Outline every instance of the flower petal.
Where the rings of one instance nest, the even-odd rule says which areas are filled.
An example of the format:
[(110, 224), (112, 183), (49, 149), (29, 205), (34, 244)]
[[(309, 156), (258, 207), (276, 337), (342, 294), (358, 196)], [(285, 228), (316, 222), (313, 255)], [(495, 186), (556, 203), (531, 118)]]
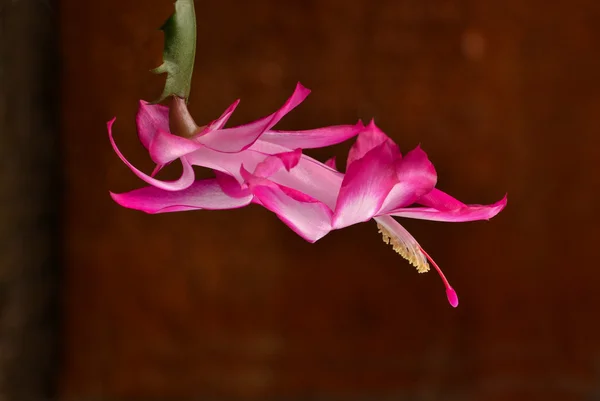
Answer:
[(331, 219), (332, 213), (331, 209), (321, 202), (303, 193), (287, 187), (279, 185), (265, 178), (254, 176), (242, 167), (242, 173), (253, 194), (264, 207), (273, 212), (287, 225), (301, 237), (310, 242), (314, 242), (321, 238), (331, 231)]
[(254, 175), (261, 177), (267, 178), (278, 172), (283, 168), (288, 172), (297, 165), (302, 155), (302, 150), (297, 148), (296, 150), (288, 152), (279, 153), (268, 157), (257, 165), (254, 171)]
[(160, 130), (169, 132), (169, 108), (159, 104), (151, 104), (140, 99), (138, 111), (136, 117), (136, 121), (138, 136), (143, 145), (147, 149), (149, 149), (150, 144), (156, 133)]
[(396, 144), (382, 131), (376, 126), (373, 119), (364, 130), (359, 133), (356, 141), (351, 148), (348, 155), (347, 164), (347, 168), (357, 160), (358, 160), (365, 156), (371, 150), (385, 142), (387, 142), (394, 150), (397, 155), (400, 156), (399, 150)]
[(462, 208), (466, 206), (466, 204), (458, 200), (446, 193), (436, 188), (433, 189), (433, 190), (426, 194), (416, 201), (416, 203), (429, 207), (437, 209), (441, 211), (448, 211)]
[(203, 147), (202, 144), (190, 139), (182, 137), (160, 130), (156, 132), (156, 133), (148, 148), (150, 156), (155, 163), (163, 165), (189, 154)]
[(336, 165), (336, 158), (334, 155), (333, 157), (327, 160), (324, 164), (329, 167), (335, 170), (337, 170)]
[(270, 130), (261, 135), (260, 139), (263, 141), (274, 143), (284, 146), (290, 149), (299, 148), (307, 149), (312, 148), (319, 148), (340, 143), (355, 136), (365, 128), (361, 121), (355, 125), (345, 125), (325, 127), (311, 130), (297, 131), (278, 131)]
[(167, 191), (151, 186), (138, 189), (126, 193), (118, 194), (111, 193), (111, 197), (119, 204), (124, 207), (143, 211), (150, 214), (182, 211), (203, 209), (216, 210), (239, 208), (248, 205), (251, 201), (253, 196), (249, 192), (246, 196), (240, 197), (230, 197), (222, 190), (220, 185), (216, 179), (196, 180), (192, 185), (185, 189), (180, 191)]
[(396, 174), (399, 182), (394, 186), (385, 200), (378, 214), (388, 214), (387, 211), (410, 205), (425, 194), (429, 193), (434, 187), (437, 181), (437, 175), (434, 166), (429, 160), (426, 153), (419, 147), (409, 152), (401, 159), (396, 162)]
[(233, 112), (234, 112), (240, 101), (238, 98), (233, 104), (229, 106), (219, 118), (213, 121), (207, 126), (206, 130), (211, 130), (209, 131), (215, 130), (222, 129), (229, 119)]
[(340, 228), (369, 220), (378, 212), (393, 186), (397, 183), (396, 174), (394, 169), (395, 147), (388, 142), (384, 142), (371, 150), (363, 157), (353, 162), (348, 168), (338, 195), (333, 222), (333, 228)]
[(400, 208), (389, 212), (390, 215), (401, 217), (427, 220), (449, 222), (463, 222), (481, 220), (489, 220), (503, 210), (507, 203), (506, 195), (502, 200), (490, 205), (466, 205), (457, 209), (445, 210), (441, 210), (434, 208), (423, 208), (419, 207), (413, 208)]
[[(306, 194), (324, 203), (333, 210), (337, 200), (337, 195), (342, 184), (343, 174), (310, 157), (303, 154), (295, 167), (289, 171), (281, 170), (273, 174), (270, 178), (271, 181), (287, 187), (293, 188)], [(260, 139), (242, 154), (248, 151), (257, 152), (267, 155), (271, 155), (288, 151), (288, 149), (280, 145), (265, 142)], [(253, 171), (253, 167), (244, 160), (244, 167), (250, 171)]]
[(252, 195), (246, 184), (240, 184), (236, 178), (228, 174), (216, 170), (214, 171), (217, 181), (224, 193), (231, 197), (240, 198), (250, 195)]
[[(263, 161), (268, 155), (257, 151), (247, 150), (237, 153), (223, 153), (203, 146), (195, 151), (188, 154), (183, 158), (193, 165), (208, 168), (225, 173), (236, 178), (240, 182), (244, 182), (240, 174), (240, 168), (243, 164), (248, 170), (253, 171), (259, 163)], [(289, 151), (287, 148), (283, 151)]]
[(118, 156), (132, 171), (136, 175), (147, 183), (155, 187), (168, 191), (180, 191), (190, 186), (194, 181), (194, 172), (192, 166), (184, 159), (182, 159), (182, 163), (183, 169), (181, 177), (177, 180), (173, 181), (163, 181), (155, 179), (139, 170), (130, 163), (119, 150), (114, 140), (112, 132), (112, 127), (116, 119), (114, 118), (107, 123), (107, 127), (110, 141), (115, 152)]
[(290, 111), (301, 103), (308, 95), (311, 92), (300, 84), (298, 84), (293, 94), (278, 111), (268, 116), (248, 124), (236, 127), (217, 130), (209, 132), (195, 138), (204, 145), (212, 149), (223, 152), (231, 153), (238, 152), (247, 148), (253, 144), (261, 135), (275, 125)]

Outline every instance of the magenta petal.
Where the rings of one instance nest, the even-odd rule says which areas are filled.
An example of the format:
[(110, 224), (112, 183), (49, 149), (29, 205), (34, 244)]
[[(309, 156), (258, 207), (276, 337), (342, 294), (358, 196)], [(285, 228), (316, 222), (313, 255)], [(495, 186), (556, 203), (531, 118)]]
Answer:
[(440, 210), (433, 208), (423, 208), (419, 207), (413, 208), (400, 208), (389, 212), (390, 215), (402, 217), (436, 221), (451, 222), (463, 222), (481, 220), (487, 220), (493, 217), (503, 210), (507, 203), (506, 195), (502, 200), (490, 205), (466, 205), (457, 209), (447, 210)]
[(391, 147), (395, 149), (395, 153), (400, 156), (399, 150), (396, 144), (382, 131), (375, 125), (374, 121), (371, 121), (367, 127), (359, 133), (356, 141), (349, 151), (347, 162), (348, 167), (357, 160), (362, 158), (371, 150), (385, 142), (387, 142)]
[(240, 184), (236, 178), (228, 174), (216, 170), (214, 171), (217, 181), (224, 193), (231, 197), (240, 198), (251, 195), (249, 188), (245, 185)]
[(160, 130), (167, 132), (170, 132), (169, 127), (169, 109), (165, 106), (157, 104), (151, 104), (140, 99), (136, 120), (138, 136), (143, 145), (147, 149), (149, 149), (150, 144), (156, 133)]
[(142, 188), (121, 194), (117, 194), (111, 193), (111, 197), (119, 204), (124, 207), (143, 211), (150, 214), (182, 211), (203, 209), (216, 210), (240, 208), (249, 204), (252, 199), (252, 195), (248, 194), (243, 197), (230, 197), (223, 191), (216, 179), (197, 180), (187, 188), (178, 192), (167, 191), (151, 186)]
[(416, 203), (442, 211), (447, 211), (459, 209), (467, 206), (466, 204), (458, 200), (446, 193), (438, 189), (434, 188), (434, 189), (417, 200)]
[(155, 135), (149, 146), (149, 152), (150, 156), (155, 163), (163, 165), (171, 162), (179, 158), (195, 151), (202, 147), (203, 145), (193, 140), (174, 135), (164, 131), (159, 130)]
[(337, 200), (333, 222), (333, 227), (337, 229), (371, 219), (380, 209), (385, 199), (394, 185), (397, 181), (394, 168), (395, 148), (385, 141), (370, 151), (363, 157), (358, 159), (349, 166), (343, 180)]
[(139, 170), (130, 163), (119, 150), (114, 140), (112, 132), (112, 127), (116, 119), (113, 119), (107, 123), (107, 127), (111, 144), (115, 152), (118, 156), (132, 171), (136, 175), (147, 183), (155, 187), (168, 191), (177, 191), (182, 190), (190, 186), (194, 181), (194, 172), (192, 166), (184, 159), (182, 159), (183, 172), (180, 178), (174, 181), (163, 181), (155, 179)]
[(387, 214), (387, 211), (407, 206), (412, 204), (423, 195), (429, 193), (434, 187), (437, 181), (437, 175), (434, 166), (429, 160), (426, 153), (419, 147), (409, 152), (401, 159), (396, 162), (396, 174), (398, 181), (387, 196), (378, 214)]
[(332, 213), (331, 209), (321, 202), (302, 193), (293, 189), (278, 185), (266, 179), (254, 176), (245, 171), (242, 172), (245, 177), (252, 192), (260, 204), (277, 215), (283, 222), (304, 239), (310, 242), (314, 242), (321, 238), (331, 231), (331, 219)]
[(298, 148), (308, 149), (311, 148), (319, 148), (340, 143), (355, 136), (365, 128), (361, 121), (355, 125), (348, 125), (334, 126), (302, 131), (276, 131), (270, 130), (261, 135), (260, 140), (281, 145), (291, 149)]
[(336, 158), (334, 155), (333, 157), (327, 160), (324, 164), (329, 167), (335, 170), (337, 170), (336, 165)]
[(308, 95), (311, 92), (298, 83), (293, 94), (278, 111), (264, 118), (248, 124), (236, 127), (223, 129), (209, 132), (196, 138), (201, 143), (210, 148), (221, 152), (234, 153), (245, 149), (252, 145), (261, 135), (275, 125), (290, 111), (301, 103)]

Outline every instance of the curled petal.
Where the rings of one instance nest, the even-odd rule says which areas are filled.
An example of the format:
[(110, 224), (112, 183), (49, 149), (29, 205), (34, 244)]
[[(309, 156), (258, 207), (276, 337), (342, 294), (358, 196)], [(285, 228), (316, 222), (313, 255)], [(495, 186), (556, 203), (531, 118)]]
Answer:
[(344, 125), (327, 127), (310, 130), (298, 131), (275, 131), (271, 130), (264, 133), (260, 138), (263, 141), (278, 144), (286, 147), (290, 149), (299, 148), (307, 149), (312, 148), (319, 148), (340, 143), (355, 136), (365, 128), (361, 121), (355, 125)]
[(140, 99), (136, 120), (137, 130), (139, 138), (145, 148), (149, 149), (150, 144), (157, 132), (162, 131), (169, 132), (169, 108), (165, 106), (157, 104), (151, 104)]
[(419, 147), (409, 152), (401, 159), (396, 162), (396, 175), (399, 181), (394, 186), (385, 200), (378, 214), (387, 214), (387, 211), (410, 205), (425, 194), (429, 193), (434, 187), (437, 181), (437, 175), (434, 166), (429, 160), (426, 153)]
[(490, 205), (466, 205), (457, 209), (445, 210), (441, 210), (434, 208), (423, 208), (419, 207), (411, 208), (400, 208), (389, 212), (389, 214), (400, 217), (447, 222), (462, 222), (482, 220), (489, 220), (503, 210), (507, 203), (506, 195), (502, 200)]
[(347, 162), (347, 168), (357, 160), (358, 160), (365, 156), (371, 150), (385, 142), (388, 143), (389, 147), (394, 149), (394, 153), (400, 158), (400, 155), (398, 147), (388, 136), (375, 125), (374, 121), (371, 121), (367, 127), (359, 133), (356, 141), (349, 151)]
[(269, 180), (261, 177), (254, 176), (242, 168), (242, 174), (248, 184), (251, 191), (260, 204), (277, 215), (283, 222), (304, 239), (310, 242), (314, 242), (321, 238), (331, 231), (331, 219), (332, 213), (331, 209), (321, 202), (299, 191), (276, 184)]
[(337, 200), (333, 222), (334, 229), (341, 228), (371, 219), (380, 209), (390, 191), (397, 181), (394, 169), (395, 148), (387, 142), (383, 142), (365, 155), (351, 164), (348, 168), (342, 183)]
[(195, 138), (204, 145), (212, 149), (222, 152), (233, 153), (241, 151), (249, 147), (264, 133), (275, 125), (290, 111), (300, 104), (308, 95), (311, 92), (300, 84), (298, 84), (293, 94), (278, 111), (268, 116), (249, 124), (236, 127), (217, 130), (209, 132)]
[(230, 197), (223, 191), (216, 179), (196, 180), (192, 185), (185, 189), (180, 191), (167, 191), (151, 186), (142, 188), (125, 193), (119, 194), (111, 193), (111, 197), (119, 204), (124, 207), (143, 211), (151, 214), (183, 211), (203, 209), (216, 210), (240, 208), (249, 204), (252, 199), (252, 195), (248, 193), (246, 196), (238, 197)]
[(188, 161), (182, 158), (182, 163), (183, 169), (181, 177), (177, 180), (173, 181), (164, 181), (158, 180), (144, 173), (132, 165), (124, 156), (117, 147), (112, 134), (112, 126), (116, 119), (113, 119), (107, 123), (110, 142), (115, 152), (122, 161), (131, 169), (134, 174), (147, 183), (155, 187), (168, 191), (180, 191), (190, 186), (194, 181), (194, 172), (192, 167)]
[(179, 136), (163, 131), (159, 130), (155, 135), (149, 146), (149, 152), (150, 156), (155, 163), (163, 165), (189, 154), (203, 147), (203, 145), (193, 140)]

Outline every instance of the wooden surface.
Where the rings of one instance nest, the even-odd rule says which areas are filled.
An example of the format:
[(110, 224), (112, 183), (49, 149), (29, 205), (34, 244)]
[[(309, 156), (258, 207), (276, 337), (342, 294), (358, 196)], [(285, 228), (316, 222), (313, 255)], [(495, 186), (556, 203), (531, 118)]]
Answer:
[[(138, 99), (154, 99), (161, 91), (161, 80), (146, 71), (160, 64), (162, 40), (157, 28), (173, 9), (171, 0), (64, 0), (61, 8), (64, 100), (62, 115), (67, 182), (65, 367), (61, 384), (64, 399), (115, 398), (215, 399), (430, 400), (591, 400), (600, 398), (600, 338), (597, 245), (599, 191), (600, 39), (600, 5), (594, 0), (546, 1), (439, 0), (199, 1), (198, 55), (190, 106), (198, 122), (209, 122), (238, 97), (243, 100), (231, 123), (243, 123), (272, 112), (300, 81), (314, 91), (307, 101), (277, 127), (300, 129), (374, 118), (406, 151), (420, 143), (434, 161), (440, 177), (439, 187), (468, 202), (489, 203), (509, 192), (509, 207), (491, 222), (452, 224), (406, 221), (406, 226), (445, 270), (462, 301), (456, 311), (447, 306), (440, 281), (434, 274), (419, 275), (381, 241), (374, 224), (363, 224), (333, 233), (312, 246), (304, 242), (270, 213), (258, 207), (219, 212), (196, 212), (151, 216), (117, 207), (109, 198), (108, 190), (125, 191), (142, 185), (110, 150), (104, 122), (117, 115), (116, 141), (135, 164), (149, 171), (152, 165), (135, 136), (134, 116)], [(350, 145), (344, 144), (331, 150), (341, 158)], [(310, 153), (325, 160), (328, 149)]]
[(53, 9), (53, 1), (45, 2), (0, 0), (0, 401), (42, 401), (52, 395), (57, 375), (56, 359), (59, 262), (58, 214), (60, 191), (59, 171), (60, 152), (58, 144), (58, 104), (59, 98), (56, 14)]

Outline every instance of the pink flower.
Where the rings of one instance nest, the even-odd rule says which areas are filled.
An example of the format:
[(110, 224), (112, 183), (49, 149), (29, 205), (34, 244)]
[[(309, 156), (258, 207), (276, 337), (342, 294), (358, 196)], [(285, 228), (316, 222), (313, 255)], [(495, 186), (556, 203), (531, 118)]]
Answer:
[(374, 219), (385, 242), (392, 245), (395, 251), (405, 258), (421, 272), (429, 271), (428, 261), (433, 265), (444, 282), (449, 302), (455, 308), (458, 304), (457, 295), (438, 266), (406, 229), (395, 220), (392, 216), (429, 220), (452, 222), (461, 222), (491, 219), (506, 206), (506, 197), (491, 205), (467, 205), (435, 188), (437, 177), (436, 171), (423, 150), (418, 147), (402, 157), (395, 143), (372, 123), (360, 133), (356, 142), (349, 152), (346, 174), (340, 173), (333, 168), (334, 160), (323, 164), (308, 158), (301, 158), (297, 150), (271, 156), (257, 166), (252, 174), (242, 166), (244, 185), (254, 197), (254, 201), (277, 214), (280, 219), (307, 241), (314, 242), (333, 230)]
[[(140, 138), (159, 166), (180, 158), (184, 167), (182, 178), (175, 182), (163, 182), (141, 173), (128, 163), (115, 146), (115, 150), (134, 172), (152, 186), (121, 194), (112, 194), (114, 200), (124, 207), (155, 213), (205, 209), (230, 209), (256, 203), (272, 211), (294, 231), (309, 242), (315, 242), (333, 230), (374, 219), (384, 240), (421, 272), (428, 271), (430, 261), (443, 280), (449, 302), (455, 308), (458, 304), (457, 296), (440, 269), (407, 230), (395, 220), (394, 216), (438, 221), (459, 222), (488, 219), (499, 213), (506, 205), (506, 197), (492, 205), (467, 205), (435, 188), (438, 174), (424, 152), (419, 147), (402, 156), (396, 144), (372, 123), (366, 128), (362, 125), (325, 128), (301, 132), (269, 132), (274, 116), (283, 114), (292, 108), (294, 95), (280, 111), (257, 122), (240, 127), (231, 135), (221, 128), (232, 110), (189, 139), (167, 133), (167, 111), (161, 108), (162, 117), (155, 120), (138, 117)], [(345, 174), (336, 170), (334, 160), (323, 163), (302, 154), (301, 148), (326, 146), (359, 133), (357, 140), (349, 152)], [(217, 178), (194, 181), (191, 165), (205, 166), (214, 170)], [(203, 138), (213, 132), (219, 132), (219, 136)]]
[[(169, 191), (179, 191), (190, 187), (194, 182), (193, 164), (238, 175), (242, 160), (250, 166), (253, 160), (260, 161), (269, 151), (285, 149), (304, 148), (318, 148), (342, 142), (356, 135), (364, 127), (363, 124), (334, 126), (302, 131), (277, 131), (271, 130), (286, 114), (300, 104), (310, 94), (309, 90), (298, 84), (293, 94), (278, 111), (266, 117), (245, 125), (229, 128), (223, 128), (240, 101), (234, 102), (218, 119), (203, 127), (198, 127), (189, 113), (184, 100), (179, 98), (174, 98), (171, 108), (141, 101), (136, 120), (139, 139), (149, 152), (150, 156), (157, 166), (152, 175), (147, 175), (133, 166), (118, 149), (112, 135), (112, 128), (115, 118), (108, 123), (109, 137), (114, 150), (121, 159), (138, 177), (154, 187)], [(181, 177), (174, 181), (163, 181), (152, 178), (161, 168), (177, 159), (181, 160), (183, 169)], [(235, 165), (234, 171), (223, 170), (224, 161), (229, 161), (228, 165)]]

